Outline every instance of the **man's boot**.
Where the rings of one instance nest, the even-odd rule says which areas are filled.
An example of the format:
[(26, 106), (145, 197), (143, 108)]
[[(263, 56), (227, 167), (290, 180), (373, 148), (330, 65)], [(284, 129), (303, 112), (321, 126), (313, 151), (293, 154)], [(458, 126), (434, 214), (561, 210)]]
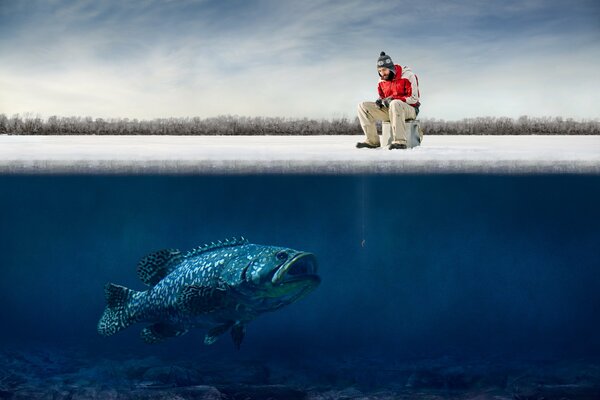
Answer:
[(359, 142), (356, 144), (356, 148), (368, 148), (372, 149), (380, 147), (380, 145), (374, 145), (370, 143), (366, 142)]
[(391, 143), (389, 147), (390, 150), (397, 149), (407, 149), (407, 145), (404, 143)]

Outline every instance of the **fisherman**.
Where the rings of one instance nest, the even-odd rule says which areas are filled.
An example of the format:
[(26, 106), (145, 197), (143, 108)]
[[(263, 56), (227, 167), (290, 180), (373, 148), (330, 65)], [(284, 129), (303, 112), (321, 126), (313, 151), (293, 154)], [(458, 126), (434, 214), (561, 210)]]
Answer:
[(361, 102), (358, 106), (358, 118), (366, 137), (366, 141), (356, 143), (356, 148), (375, 148), (380, 147), (380, 140), (377, 132), (376, 121), (390, 122), (391, 127), (392, 139), (389, 149), (407, 149), (407, 133), (405, 121), (416, 119), (420, 107), (417, 76), (406, 66), (395, 65), (385, 52), (381, 52), (377, 64), (377, 68), (380, 79), (378, 86), (379, 98), (374, 102)]

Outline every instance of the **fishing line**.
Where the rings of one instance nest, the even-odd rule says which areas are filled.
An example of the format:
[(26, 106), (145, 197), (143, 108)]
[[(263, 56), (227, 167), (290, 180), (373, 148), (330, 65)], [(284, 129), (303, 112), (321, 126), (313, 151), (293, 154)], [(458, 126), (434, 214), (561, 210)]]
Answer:
[(366, 218), (366, 202), (365, 181), (365, 177), (361, 176), (360, 186), (361, 188), (361, 247), (364, 248), (366, 244), (365, 232)]

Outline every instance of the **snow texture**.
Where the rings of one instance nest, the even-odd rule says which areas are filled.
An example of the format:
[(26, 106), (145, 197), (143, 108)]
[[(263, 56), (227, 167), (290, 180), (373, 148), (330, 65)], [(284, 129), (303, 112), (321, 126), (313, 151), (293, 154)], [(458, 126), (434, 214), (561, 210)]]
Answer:
[(600, 174), (600, 136), (425, 136), (422, 146), (410, 150), (366, 149), (355, 149), (355, 143), (363, 140), (363, 136), (16, 136), (2, 135), (0, 139), (0, 174), (58, 174), (62, 173), (117, 174), (251, 174), (274, 173), (345, 174), (382, 173), (405, 174), (489, 173), (496, 174), (570, 173)]

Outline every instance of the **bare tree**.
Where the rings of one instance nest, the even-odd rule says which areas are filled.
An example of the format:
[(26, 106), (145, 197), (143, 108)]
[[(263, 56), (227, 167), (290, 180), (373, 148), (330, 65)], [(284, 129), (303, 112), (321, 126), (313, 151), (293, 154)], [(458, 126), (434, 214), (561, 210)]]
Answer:
[[(199, 117), (173, 118), (161, 118), (150, 120), (127, 119), (107, 119), (87, 117), (64, 117), (52, 116), (45, 120), (38, 115), (26, 114), (22, 117), (17, 113), (10, 118), (0, 113), (0, 134), (56, 135), (70, 135), (74, 134), (87, 135), (356, 135), (362, 133), (358, 119), (339, 118), (318, 120), (305, 118), (295, 119), (288, 119), (280, 117), (252, 117), (225, 115), (203, 119)], [(426, 135), (519, 135), (544, 134), (599, 135), (600, 131), (600, 120), (577, 120), (559, 117), (536, 117), (520, 116), (517, 120), (506, 117), (479, 117), (453, 121), (432, 118), (420, 120)]]

